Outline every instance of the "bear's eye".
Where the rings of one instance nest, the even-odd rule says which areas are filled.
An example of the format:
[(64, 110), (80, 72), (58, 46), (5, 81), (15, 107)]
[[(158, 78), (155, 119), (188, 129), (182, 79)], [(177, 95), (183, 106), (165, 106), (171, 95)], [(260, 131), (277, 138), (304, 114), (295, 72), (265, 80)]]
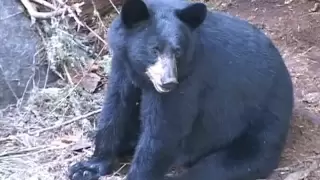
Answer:
[(176, 58), (177, 58), (181, 57), (182, 53), (182, 52), (181, 48), (178, 47), (174, 49), (174, 53)]
[(157, 46), (155, 46), (151, 48), (151, 50), (154, 55), (158, 55), (160, 51), (160, 48)]

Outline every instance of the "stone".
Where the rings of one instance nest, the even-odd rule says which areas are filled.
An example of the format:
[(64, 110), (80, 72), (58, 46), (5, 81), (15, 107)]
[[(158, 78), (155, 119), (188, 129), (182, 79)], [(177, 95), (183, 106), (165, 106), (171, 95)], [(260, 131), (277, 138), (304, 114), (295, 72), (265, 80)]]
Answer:
[[(30, 19), (25, 12), (23, 7), (17, 0), (0, 0), (0, 43), (1, 41), (0, 50), (0, 109), (6, 107), (10, 104), (16, 103), (19, 98), (28, 96), (28, 92), (33, 86), (35, 84), (40, 86), (44, 84), (47, 72), (47, 67), (38, 65), (34, 62), (39, 62), (41, 55), (40, 50), (42, 45), (40, 36), (32, 29)], [(53, 75), (53, 73), (49, 73), (49, 77), (47, 83), (53, 82), (56, 79)]]

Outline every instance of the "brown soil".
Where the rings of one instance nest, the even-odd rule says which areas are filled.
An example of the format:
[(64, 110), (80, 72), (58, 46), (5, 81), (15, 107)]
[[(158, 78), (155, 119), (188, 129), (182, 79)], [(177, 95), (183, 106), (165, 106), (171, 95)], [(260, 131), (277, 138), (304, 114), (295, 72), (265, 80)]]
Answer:
[(319, 125), (320, 121), (320, 42), (320, 12), (312, 12), (317, 10), (317, 2), (313, 1), (293, 1), (286, 4), (282, 1), (272, 0), (234, 0), (224, 9), (231, 14), (247, 20), (261, 28), (270, 37), (271, 37), (280, 50), (290, 71), (295, 87), (296, 105), (295, 114), (288, 140), (287, 147), (283, 156), (279, 169), (269, 178), (273, 180), (296, 180), (300, 179), (313, 180), (320, 180), (320, 129)]

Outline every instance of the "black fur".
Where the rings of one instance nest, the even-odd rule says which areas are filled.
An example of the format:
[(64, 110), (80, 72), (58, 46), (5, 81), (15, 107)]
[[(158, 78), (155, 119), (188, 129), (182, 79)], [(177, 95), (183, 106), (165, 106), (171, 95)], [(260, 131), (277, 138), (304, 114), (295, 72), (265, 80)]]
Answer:
[(181, 10), (176, 10), (176, 16), (182, 21), (187, 24), (190, 28), (194, 29), (198, 27), (202, 23), (206, 16), (207, 12), (205, 4), (201, 3), (195, 3)]
[[(207, 12), (203, 5), (191, 5), (185, 1), (175, 0), (144, 0), (145, 5), (148, 9), (148, 15), (141, 16), (137, 19), (144, 19), (136, 27), (126, 26), (136, 24), (137, 20), (128, 16), (125, 25), (120, 17), (115, 19), (108, 32), (108, 43), (113, 54), (112, 61), (112, 68), (106, 97), (95, 141), (95, 151), (91, 159), (77, 163), (70, 168), (70, 180), (92, 180), (112, 172), (113, 161), (119, 156), (135, 150), (133, 160), (127, 178), (129, 180), (254, 180), (267, 177), (278, 165), (287, 135), (293, 108), (293, 89), (290, 76), (280, 54), (269, 38), (256, 28), (245, 21), (219, 12)], [(155, 63), (157, 58), (153, 48), (176, 54), (175, 49), (179, 49), (179, 56), (176, 56), (179, 84), (177, 88), (167, 93), (160, 93), (156, 91), (145, 72), (147, 67)], [(178, 176), (164, 177), (168, 170), (175, 165), (182, 165), (188, 168), (188, 171)], [(141, 0), (129, 0), (133, 3), (141, 4), (129, 9), (122, 9), (130, 14), (138, 13), (143, 5)]]
[(129, 0), (127, 0), (125, 4), (124, 2), (120, 16), (123, 23), (126, 27), (127, 28), (131, 28), (136, 24), (137, 24), (142, 21), (147, 20), (149, 17), (149, 13), (146, 4), (141, 1)]

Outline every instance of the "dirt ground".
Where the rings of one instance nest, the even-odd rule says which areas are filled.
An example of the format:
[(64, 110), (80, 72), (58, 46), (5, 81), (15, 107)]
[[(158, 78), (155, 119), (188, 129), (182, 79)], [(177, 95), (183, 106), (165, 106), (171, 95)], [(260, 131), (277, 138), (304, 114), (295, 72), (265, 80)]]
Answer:
[[(296, 107), (287, 144), (280, 166), (268, 180), (320, 180), (320, 69), (320, 22), (320, 15), (319, 2), (313, 0), (201, 0), (211, 7), (215, 6), (231, 14), (247, 20), (256, 25), (269, 35), (280, 50), (290, 71), (295, 87)], [(42, 90), (35, 90), (34, 94), (25, 109), (10, 107), (0, 112), (0, 180), (66, 180), (66, 171), (69, 164), (92, 155), (92, 133), (95, 126), (95, 122), (103, 101), (103, 91), (96, 93), (85, 92), (64, 83)], [(119, 178), (110, 178), (114, 180)]]

